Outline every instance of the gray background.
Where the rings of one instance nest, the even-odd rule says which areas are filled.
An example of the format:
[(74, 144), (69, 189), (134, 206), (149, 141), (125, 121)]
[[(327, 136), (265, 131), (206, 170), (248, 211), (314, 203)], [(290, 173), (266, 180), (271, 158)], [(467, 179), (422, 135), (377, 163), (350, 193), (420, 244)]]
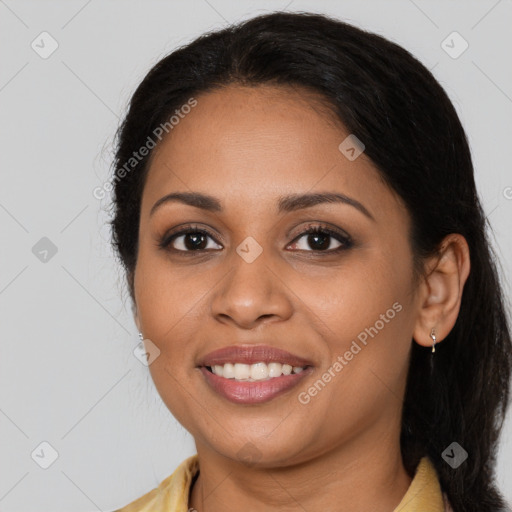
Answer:
[[(429, 67), (450, 95), (470, 138), (480, 195), (495, 234), (495, 248), (503, 264), (507, 293), (510, 298), (512, 187), (511, 159), (512, 69), (510, 65), (512, 6), (510, 0), (474, 1), (238, 1), (210, 0), (176, 1), (0, 1), (0, 93), (2, 184), (0, 191), (0, 327), (2, 350), (0, 361), (0, 511), (108, 511), (128, 503), (153, 488), (195, 449), (189, 434), (172, 418), (154, 389), (147, 369), (132, 353), (138, 341), (123, 280), (109, 247), (108, 200), (98, 201), (91, 192), (108, 178), (113, 134), (131, 93), (150, 67), (169, 51), (208, 30), (270, 10), (307, 10), (328, 13), (385, 36), (405, 47)], [(498, 480), (508, 500), (512, 501), (512, 421), (509, 414), (499, 451)], [(455, 59), (440, 44), (455, 30), (470, 44), (467, 50)], [(51, 49), (52, 40), (42, 32), (47, 31), (59, 46), (47, 59), (40, 56)], [(448, 38), (452, 53), (461, 51), (463, 41)], [(59, 455), (47, 470), (39, 466), (51, 462), (52, 449), (40, 443), (48, 442)]]

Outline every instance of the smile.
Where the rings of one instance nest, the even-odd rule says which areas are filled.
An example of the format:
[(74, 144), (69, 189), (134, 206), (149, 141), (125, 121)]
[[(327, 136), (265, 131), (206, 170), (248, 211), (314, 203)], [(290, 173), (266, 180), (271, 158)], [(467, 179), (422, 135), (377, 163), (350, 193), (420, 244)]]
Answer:
[[(294, 373), (292, 367), (278, 363), (271, 363), (267, 365), (260, 363), (249, 365), (234, 363), (233, 368), (234, 373), (238, 368), (239, 375), (248, 375), (253, 366), (257, 367), (258, 377), (262, 376), (266, 370), (259, 366), (261, 364), (268, 367), (269, 373), (272, 368), (276, 374), (278, 370), (277, 364), (282, 367), (279, 371), (280, 375), (271, 376), (255, 379), (249, 376), (239, 380), (236, 376), (230, 377), (221, 376), (215, 373), (211, 368), (203, 366), (200, 370), (211, 390), (220, 396), (233, 403), (240, 404), (256, 404), (268, 402), (280, 396), (294, 388), (307, 376), (312, 373), (314, 367), (310, 366), (303, 368), (298, 367)], [(228, 366), (228, 375), (231, 369), (229, 364), (219, 367), (223, 370)]]
[(280, 377), (282, 375), (287, 375), (299, 373), (303, 371), (305, 367), (299, 366), (292, 366), (286, 363), (272, 362), (267, 364), (263, 362), (258, 362), (253, 364), (235, 363), (226, 363), (223, 365), (215, 365), (207, 368), (215, 374), (226, 379), (234, 379), (238, 381), (247, 381), (251, 382), (271, 379)]

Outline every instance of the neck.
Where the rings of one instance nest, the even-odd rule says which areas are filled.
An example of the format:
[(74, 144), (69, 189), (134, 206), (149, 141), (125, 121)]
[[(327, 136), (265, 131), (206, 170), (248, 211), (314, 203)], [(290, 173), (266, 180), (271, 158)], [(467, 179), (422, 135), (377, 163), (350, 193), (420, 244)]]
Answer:
[(270, 512), (288, 510), (332, 510), (333, 502), (337, 504), (336, 512), (365, 512), (369, 510), (376, 512), (392, 512), (401, 501), (411, 482), (411, 478), (404, 468), (400, 453), (399, 441), (373, 437), (374, 442), (370, 444), (364, 432), (348, 446), (345, 444), (298, 465), (283, 467), (251, 467), (218, 454), (205, 445), (195, 441), (200, 462), (200, 473), (191, 491), (189, 506), (200, 512), (226, 512), (244, 510), (264, 510)]

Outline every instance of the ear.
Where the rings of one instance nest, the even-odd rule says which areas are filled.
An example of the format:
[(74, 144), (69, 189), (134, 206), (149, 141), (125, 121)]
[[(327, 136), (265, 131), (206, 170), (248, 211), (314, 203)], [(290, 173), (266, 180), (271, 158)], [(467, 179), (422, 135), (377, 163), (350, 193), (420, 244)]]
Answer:
[(462, 298), (463, 288), (470, 271), (470, 257), (469, 248), (466, 240), (461, 234), (449, 234), (441, 241), (439, 254), (431, 258), (426, 264), (426, 274), (420, 284), (418, 293), (419, 309), (413, 333), (414, 340), (420, 345), (428, 347), (434, 343), (430, 335), (433, 328), (435, 329), (436, 343), (444, 339), (449, 333), (455, 324), (460, 308)]

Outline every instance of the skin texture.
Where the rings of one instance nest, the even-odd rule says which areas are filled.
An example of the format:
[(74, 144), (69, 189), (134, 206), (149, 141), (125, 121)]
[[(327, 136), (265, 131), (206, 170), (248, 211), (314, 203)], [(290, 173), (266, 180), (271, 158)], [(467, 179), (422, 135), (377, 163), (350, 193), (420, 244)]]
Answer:
[[(162, 142), (153, 155), (142, 198), (138, 258), (134, 276), (136, 321), (140, 331), (162, 351), (149, 368), (157, 389), (167, 407), (195, 439), (201, 471), (192, 491), (189, 506), (201, 511), (280, 510), (393, 511), (412, 482), (402, 463), (399, 444), (400, 418), (411, 345), (416, 342), (427, 347), (431, 345), (430, 331), (434, 326), (439, 344), (455, 324), (469, 267), (468, 247), (463, 237), (454, 233), (444, 240), (441, 255), (426, 262), (426, 276), (415, 286), (409, 237), (410, 216), (397, 196), (386, 186), (365, 154), (350, 162), (337, 148), (349, 133), (332, 119), (309, 92), (268, 86), (246, 87), (232, 86), (197, 96), (198, 104)], [(299, 386), (268, 402), (254, 405), (237, 405), (222, 398), (209, 387), (197, 366), (200, 358), (221, 347), (240, 344), (269, 344), (311, 360), (315, 369)], [(308, 390), (365, 329), (373, 325), (397, 302), (403, 307), (308, 404), (299, 403), (298, 394)], [(363, 203), (373, 220), (349, 204), (329, 203), (278, 215), (276, 202), (281, 195), (336, 191)], [(339, 253), (326, 252), (341, 245), (335, 238), (319, 253), (303, 233), (309, 225), (327, 224), (348, 233), (354, 244)], [(222, 212), (210, 212), (176, 202), (163, 204), (150, 216), (154, 202), (169, 193), (193, 191), (214, 195), (222, 203)], [(170, 230), (187, 222), (210, 231), (201, 252), (185, 251), (183, 235), (164, 250), (157, 245)], [(242, 259), (235, 250), (250, 235), (264, 250), (251, 264)], [(239, 452), (255, 446), (258, 454), (251, 465), (241, 462)]]

